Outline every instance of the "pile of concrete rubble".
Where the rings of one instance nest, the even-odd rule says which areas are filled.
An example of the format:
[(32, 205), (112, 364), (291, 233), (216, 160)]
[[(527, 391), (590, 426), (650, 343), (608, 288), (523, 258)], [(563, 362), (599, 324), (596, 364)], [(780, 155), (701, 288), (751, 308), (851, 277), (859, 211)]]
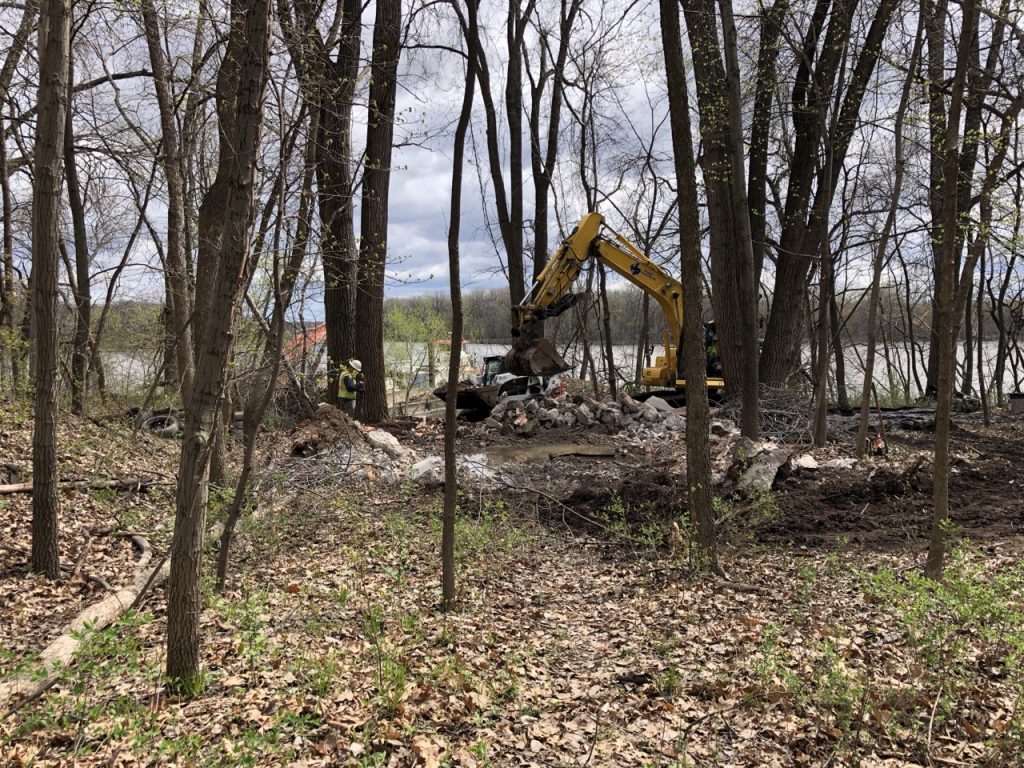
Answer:
[(647, 438), (684, 431), (686, 422), (683, 413), (661, 398), (653, 395), (641, 403), (622, 391), (614, 402), (602, 401), (583, 395), (555, 400), (550, 398), (500, 402), (483, 423), (484, 428), (527, 437), (545, 430), (558, 429), (601, 429), (609, 433), (623, 432), (627, 435)]
[[(669, 441), (682, 441), (686, 423), (684, 414), (656, 396), (640, 402), (623, 393), (614, 401), (601, 402), (582, 396), (560, 400), (543, 399), (499, 405), (481, 428), (524, 437), (550, 430), (597, 430), (616, 435), (611, 453), (585, 453), (603, 458), (590, 468), (592, 478), (598, 475), (602, 482), (611, 482), (625, 472), (636, 472), (635, 459), (617, 461), (618, 456), (659, 454), (679, 457), (675, 472), (686, 473), (681, 445), (669, 445)], [(345, 481), (366, 481), (392, 484), (406, 481), (426, 487), (441, 486), (444, 481), (444, 461), (438, 453), (419, 453), (384, 429), (365, 427), (329, 405), (320, 405), (313, 419), (303, 422), (290, 437), (276, 463), (276, 470), (290, 475), (290, 483), (301, 486), (330, 485)], [(769, 489), (779, 479), (794, 473), (814, 472), (820, 467), (816, 458), (802, 450), (768, 440), (753, 441), (742, 436), (735, 422), (719, 416), (710, 423), (710, 450), (713, 484), (726, 492), (755, 493)], [(509, 446), (488, 446), (458, 457), (457, 471), (460, 483), (483, 490), (517, 485), (508, 478), (518, 473), (531, 480), (530, 471), (550, 480), (552, 456), (577, 455), (575, 449), (593, 448), (589, 441), (576, 446), (569, 436), (556, 435), (562, 442), (558, 447), (574, 449), (549, 454), (543, 449), (550, 444), (538, 439), (536, 455), (508, 457)], [(854, 464), (852, 457), (824, 460), (823, 467)], [(517, 446), (531, 446), (531, 441), (514, 441)]]

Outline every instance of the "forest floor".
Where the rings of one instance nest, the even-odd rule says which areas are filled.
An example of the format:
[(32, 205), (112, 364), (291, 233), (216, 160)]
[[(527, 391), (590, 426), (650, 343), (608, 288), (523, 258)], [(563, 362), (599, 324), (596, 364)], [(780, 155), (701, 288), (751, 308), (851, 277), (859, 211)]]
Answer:
[[(717, 499), (726, 582), (693, 569), (686, 537), (672, 541), (672, 522), (687, 530), (680, 438), (625, 448), (615, 435), (554, 433), (537, 440), (462, 438), (464, 453), (485, 454), (501, 480), (464, 490), (457, 528), (458, 610), (438, 612), (441, 490), (407, 482), (383, 484), (338, 471), (327, 452), (306, 459), (282, 458), (287, 436), (270, 440), (258, 492), (259, 517), (245, 519), (234, 549), (232, 575), (224, 595), (206, 586), (202, 687), (191, 700), (167, 696), (163, 683), (165, 591), (154, 588), (141, 607), (106, 630), (85, 633), (84, 645), (53, 687), (33, 701), (0, 707), (0, 765), (527, 766), (1024, 766), (1024, 564), (1024, 418), (999, 413), (988, 428), (974, 415), (955, 419), (951, 489), (953, 552), (941, 585), (920, 579), (930, 517), (932, 432), (889, 429), (889, 456), (853, 463), (847, 434), (817, 452), (818, 470), (791, 473), (768, 492)], [(32, 669), (37, 655), (82, 608), (132, 578), (137, 553), (122, 532), (141, 532), (162, 556), (172, 529), (176, 441), (131, 435), (131, 426), (115, 418), (61, 422), (61, 478), (82, 480), (143, 475), (156, 481), (144, 492), (76, 489), (62, 493), (62, 557), (71, 569), (55, 584), (28, 573), (30, 496), (0, 495), (0, 678)], [(30, 467), (29, 414), (0, 405), (0, 466)], [(406, 421), (388, 425), (394, 436), (421, 455), (440, 451), (439, 429)], [(231, 493), (216, 493), (211, 516), (221, 515)]]

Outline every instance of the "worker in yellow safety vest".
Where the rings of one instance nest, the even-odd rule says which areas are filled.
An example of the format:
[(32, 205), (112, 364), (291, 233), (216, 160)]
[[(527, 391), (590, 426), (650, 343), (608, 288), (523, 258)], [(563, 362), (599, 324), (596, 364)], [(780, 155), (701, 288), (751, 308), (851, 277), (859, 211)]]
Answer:
[(354, 415), (356, 399), (364, 389), (364, 385), (362, 381), (362, 363), (357, 359), (352, 359), (342, 366), (339, 390), (339, 398), (342, 411), (350, 416)]

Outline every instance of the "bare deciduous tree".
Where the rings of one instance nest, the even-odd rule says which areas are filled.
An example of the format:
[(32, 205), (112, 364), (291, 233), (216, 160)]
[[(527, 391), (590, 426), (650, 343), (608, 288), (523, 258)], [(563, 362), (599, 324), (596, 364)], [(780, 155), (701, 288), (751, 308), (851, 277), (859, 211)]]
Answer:
[(58, 334), (57, 301), (58, 248), (64, 135), (68, 102), (71, 9), (68, 0), (46, 0), (41, 6), (39, 30), (39, 78), (36, 137), (33, 150), (34, 168), (32, 208), (32, 290), (34, 377), (34, 422), (32, 460), (33, 475), (32, 570), (53, 579), (60, 577), (58, 528), (60, 507), (57, 492), (57, 380)]

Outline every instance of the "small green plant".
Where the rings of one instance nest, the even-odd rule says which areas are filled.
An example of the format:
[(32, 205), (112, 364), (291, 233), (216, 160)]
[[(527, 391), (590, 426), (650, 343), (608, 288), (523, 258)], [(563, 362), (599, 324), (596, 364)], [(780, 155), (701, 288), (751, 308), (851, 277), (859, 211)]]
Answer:
[(408, 679), (408, 669), (397, 657), (394, 653), (386, 653), (380, 661), (377, 685), (379, 703), (386, 717), (393, 717), (407, 689)]
[(848, 669), (839, 655), (833, 641), (824, 641), (821, 648), (821, 657), (816, 666), (816, 672), (814, 680), (815, 701), (830, 714), (838, 728), (844, 733), (848, 731), (861, 699), (863, 688)]
[(325, 697), (333, 690), (334, 680), (339, 676), (340, 666), (337, 659), (332, 655), (318, 655), (312, 658), (300, 657), (294, 664), (295, 673), (309, 691), (319, 698)]
[(489, 757), (487, 743), (482, 739), (475, 742), (468, 747), (468, 751), (477, 761), (481, 768), (489, 768), (493, 765)]
[(376, 684), (378, 705), (385, 717), (393, 717), (405, 693), (408, 683), (408, 669), (401, 661), (397, 651), (389, 646), (386, 641), (385, 613), (382, 605), (375, 604), (368, 607), (363, 614), (363, 633), (374, 647), (376, 664)]
[(681, 677), (678, 669), (673, 665), (668, 665), (664, 670), (660, 672), (655, 676), (654, 683), (655, 688), (662, 697), (670, 698), (677, 693), (680, 685)]
[(748, 499), (756, 521), (770, 522), (778, 520), (781, 514), (776, 497), (770, 489), (761, 489), (749, 495)]
[(244, 597), (241, 601), (228, 604), (226, 608), (226, 618), (237, 623), (238, 654), (245, 663), (249, 676), (253, 678), (260, 663), (264, 661), (269, 642), (267, 633), (268, 595), (267, 590), (261, 590)]

